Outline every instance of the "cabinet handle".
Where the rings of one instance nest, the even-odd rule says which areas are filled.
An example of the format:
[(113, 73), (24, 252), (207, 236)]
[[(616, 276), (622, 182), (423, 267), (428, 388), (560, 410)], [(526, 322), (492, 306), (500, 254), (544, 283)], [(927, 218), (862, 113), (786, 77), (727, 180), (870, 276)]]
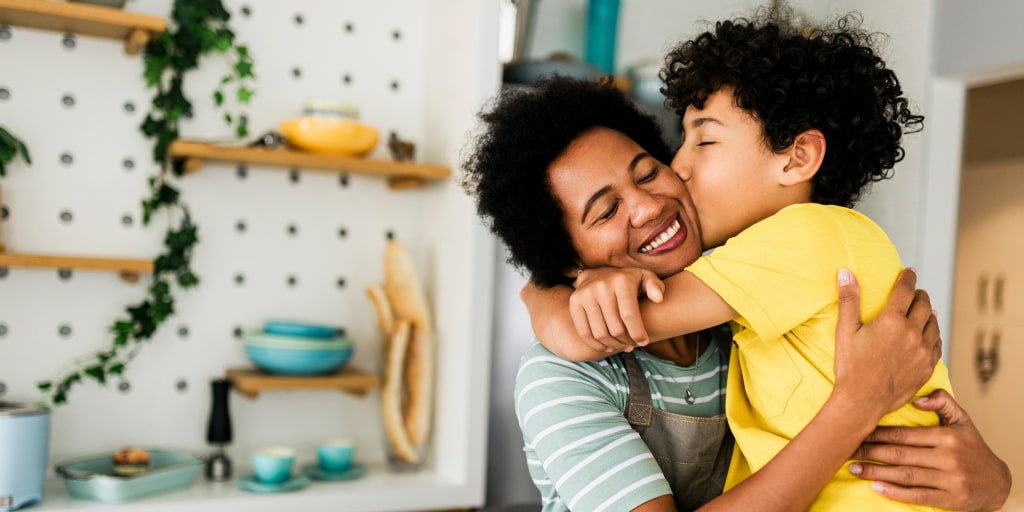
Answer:
[(991, 338), (991, 345), (986, 349), (983, 345), (985, 337), (983, 332), (979, 331), (976, 340), (976, 349), (975, 364), (977, 376), (984, 387), (994, 376), (999, 368), (999, 348), (1001, 337), (1000, 331), (993, 331)]
[(986, 309), (987, 303), (987, 298), (988, 280), (987, 276), (983, 275), (979, 277), (978, 288), (978, 293), (977, 297), (978, 303), (978, 310), (983, 313)]
[(993, 303), (993, 310), (998, 313), (1002, 311), (1004, 301), (1003, 300), (1005, 285), (1005, 277), (1002, 275), (998, 275), (995, 280), (993, 294), (994, 294)]

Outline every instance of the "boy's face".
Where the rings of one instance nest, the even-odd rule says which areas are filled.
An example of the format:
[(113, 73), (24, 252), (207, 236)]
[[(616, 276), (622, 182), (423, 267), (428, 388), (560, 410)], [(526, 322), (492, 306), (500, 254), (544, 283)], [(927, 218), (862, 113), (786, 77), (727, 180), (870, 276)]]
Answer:
[(684, 184), (672, 170), (648, 154), (637, 144), (621, 133), (607, 128), (594, 128), (579, 136), (547, 169), (553, 194), (560, 203), (564, 213), (563, 222), (584, 267), (608, 266), (645, 268), (663, 277), (677, 273), (701, 255), (700, 234), (693, 207)]
[(672, 162), (672, 167), (687, 184), (701, 222), (702, 243), (705, 248), (717, 247), (744, 229), (776, 212), (786, 204), (780, 203), (781, 192), (776, 172), (784, 167), (788, 161), (786, 157), (772, 152), (764, 142), (761, 122), (735, 104), (732, 88), (724, 88), (709, 96), (702, 110), (689, 106), (682, 119), (683, 131), (682, 145)]

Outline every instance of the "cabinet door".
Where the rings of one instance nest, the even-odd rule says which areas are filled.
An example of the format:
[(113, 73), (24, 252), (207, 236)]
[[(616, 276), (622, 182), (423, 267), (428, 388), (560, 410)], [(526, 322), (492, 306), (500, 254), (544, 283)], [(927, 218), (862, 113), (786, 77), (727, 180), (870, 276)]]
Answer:
[(1020, 445), (1020, 425), (1024, 424), (1024, 397), (1019, 393), (1024, 384), (1024, 314), (1024, 273), (1020, 262), (1024, 255), (1024, 200), (1024, 159), (966, 165), (962, 178), (957, 260), (954, 290), (953, 326), (951, 336), (950, 371), (956, 397), (969, 413), (993, 450), (1008, 463), (1013, 474), (1024, 473), (1024, 449)]

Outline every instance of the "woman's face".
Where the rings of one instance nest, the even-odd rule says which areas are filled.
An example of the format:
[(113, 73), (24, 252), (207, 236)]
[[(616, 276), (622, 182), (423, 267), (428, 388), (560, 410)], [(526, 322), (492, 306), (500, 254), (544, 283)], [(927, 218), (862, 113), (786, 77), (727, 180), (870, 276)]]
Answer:
[(785, 155), (772, 152), (766, 145), (761, 123), (737, 105), (731, 88), (724, 88), (710, 95), (701, 111), (691, 106), (685, 111), (682, 122), (684, 134), (681, 146), (672, 162), (672, 168), (685, 182), (701, 220), (701, 234), (704, 248), (717, 247), (744, 229), (769, 216), (790, 202), (790, 195), (778, 182), (778, 170), (785, 168), (788, 161)]
[(695, 211), (684, 183), (671, 169), (648, 154), (637, 144), (621, 133), (607, 128), (593, 128), (577, 138), (564, 153), (549, 166), (548, 173), (553, 193), (560, 202), (564, 213), (563, 221), (580, 258), (579, 264), (584, 268), (602, 266), (646, 268), (664, 278), (677, 273), (701, 256), (700, 233)]

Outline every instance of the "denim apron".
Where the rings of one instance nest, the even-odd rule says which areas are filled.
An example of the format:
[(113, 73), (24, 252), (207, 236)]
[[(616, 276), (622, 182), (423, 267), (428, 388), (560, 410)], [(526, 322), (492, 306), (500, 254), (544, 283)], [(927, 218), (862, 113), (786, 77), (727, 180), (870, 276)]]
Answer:
[[(726, 418), (703, 418), (670, 413), (653, 407), (648, 382), (633, 353), (623, 353), (629, 381), (630, 395), (627, 411), (627, 418), (633, 429), (637, 431), (657, 461), (671, 487), (675, 504), (678, 511), (693, 511), (722, 493), (734, 443)], [(728, 361), (728, 346), (723, 347), (720, 343), (720, 365)], [(721, 372), (720, 379), (725, 379), (725, 372)]]

